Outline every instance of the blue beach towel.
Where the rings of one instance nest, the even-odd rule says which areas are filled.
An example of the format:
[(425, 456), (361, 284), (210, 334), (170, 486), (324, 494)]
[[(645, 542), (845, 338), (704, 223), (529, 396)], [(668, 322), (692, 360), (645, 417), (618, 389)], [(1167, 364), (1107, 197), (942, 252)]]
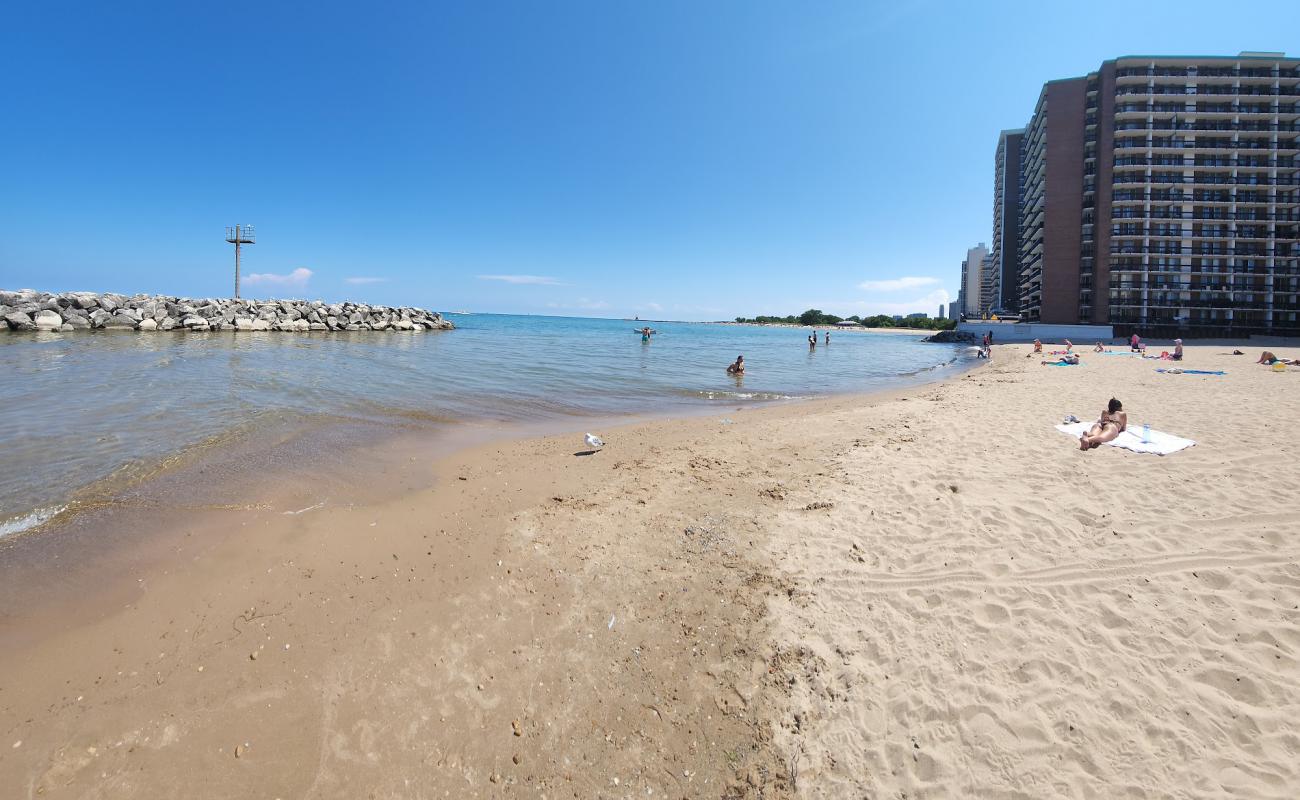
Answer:
[(1160, 373), (1179, 374), (1206, 375), (1225, 375), (1226, 371), (1213, 371), (1189, 369), (1174, 369), (1158, 368), (1156, 371)]
[(1044, 366), (1077, 366), (1082, 365), (1082, 361), (1078, 364), (1074, 364), (1059, 362), (1049, 362)]

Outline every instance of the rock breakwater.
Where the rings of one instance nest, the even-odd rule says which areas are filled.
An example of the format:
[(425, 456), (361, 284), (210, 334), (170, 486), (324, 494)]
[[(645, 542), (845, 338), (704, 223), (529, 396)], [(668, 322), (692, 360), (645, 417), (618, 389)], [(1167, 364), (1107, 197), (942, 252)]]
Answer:
[(200, 299), (138, 294), (132, 296), (110, 293), (75, 292), (52, 294), (30, 290), (0, 291), (0, 329), (15, 331), (73, 331), (87, 329), (114, 329), (144, 331), (213, 331), (217, 330), (309, 332), (314, 331), (402, 331), (448, 330), (455, 327), (437, 312), (411, 307), (392, 307), (348, 302), (340, 303), (300, 300)]

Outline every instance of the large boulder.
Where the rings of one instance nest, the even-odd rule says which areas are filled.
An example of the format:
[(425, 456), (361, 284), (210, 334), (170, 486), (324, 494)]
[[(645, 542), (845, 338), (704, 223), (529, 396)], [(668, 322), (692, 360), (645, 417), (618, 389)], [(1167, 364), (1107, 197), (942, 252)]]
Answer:
[(140, 321), (137, 327), (137, 330), (142, 331), (155, 331), (158, 327), (158, 323), (150, 316)]
[(57, 311), (51, 310), (42, 310), (37, 313), (34, 318), (33, 323), (37, 330), (48, 331), (56, 331), (60, 329), (63, 323), (63, 319)]
[(12, 330), (27, 331), (37, 330), (31, 317), (27, 314), (20, 311), (14, 311), (5, 316), (5, 321)]
[(134, 329), (139, 322), (133, 317), (124, 313), (114, 314), (104, 321), (101, 327), (108, 329)]

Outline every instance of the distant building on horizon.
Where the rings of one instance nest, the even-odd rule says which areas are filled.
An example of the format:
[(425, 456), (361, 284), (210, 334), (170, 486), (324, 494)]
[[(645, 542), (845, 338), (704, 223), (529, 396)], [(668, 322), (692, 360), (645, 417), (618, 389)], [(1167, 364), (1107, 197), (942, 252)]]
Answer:
[[(1300, 60), (1280, 52), (1244, 52), (1234, 56), (1123, 56), (1104, 62), (1089, 75), (1046, 82), (1018, 144), (1011, 140), (1015, 131), (1002, 131), (995, 160), (994, 271), (1002, 267), (997, 295), (1004, 304), (1014, 292), (1022, 320), (1051, 323), (1113, 324), (1121, 337), (1135, 330), (1154, 335), (1244, 336), (1249, 334), (1300, 335)], [(1016, 143), (1019, 151), (1017, 251), (1011, 287), (1010, 170)], [(970, 283), (964, 266), (962, 308), (970, 314)]]
[(988, 316), (997, 305), (997, 298), (999, 283), (993, 254), (989, 253), (984, 258), (981, 265), (981, 272), (979, 306), (981, 316)]
[(962, 312), (969, 317), (979, 317), (982, 279), (982, 271), (989, 252), (982, 241), (977, 246), (968, 249), (966, 258), (962, 263), (959, 301)]
[(928, 319), (928, 312), (915, 312), (907, 315), (905, 319)]

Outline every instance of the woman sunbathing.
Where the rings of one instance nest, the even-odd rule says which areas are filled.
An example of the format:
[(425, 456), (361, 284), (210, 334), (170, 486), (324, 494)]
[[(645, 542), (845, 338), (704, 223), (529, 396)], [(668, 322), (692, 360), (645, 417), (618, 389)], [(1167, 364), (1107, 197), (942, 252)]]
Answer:
[(1256, 364), (1271, 365), (1277, 362), (1281, 362), (1285, 364), (1292, 365), (1296, 364), (1298, 360), (1291, 360), (1278, 357), (1270, 351), (1264, 351)]
[(1103, 411), (1098, 420), (1087, 433), (1080, 437), (1080, 450), (1086, 450), (1097, 447), (1104, 443), (1113, 440), (1127, 428), (1127, 416), (1122, 407), (1122, 403), (1113, 397), (1109, 402), (1107, 409)]
[(1078, 365), (1080, 362), (1079, 355), (1072, 353), (1061, 353), (1058, 361), (1041, 361), (1040, 365)]

